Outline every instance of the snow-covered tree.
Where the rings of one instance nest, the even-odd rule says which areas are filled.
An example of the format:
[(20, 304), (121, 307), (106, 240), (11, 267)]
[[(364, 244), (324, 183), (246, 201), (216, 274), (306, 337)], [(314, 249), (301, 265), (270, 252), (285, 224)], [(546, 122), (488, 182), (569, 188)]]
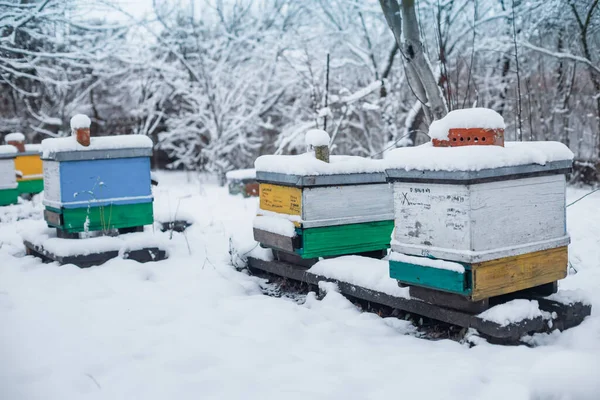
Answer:
[[(47, 135), (57, 134), (72, 112), (83, 103), (94, 103), (87, 98), (102, 81), (111, 77), (118, 60), (119, 51), (123, 46), (125, 27), (88, 18), (87, 9), (75, 2), (66, 0), (43, 0), (31, 1), (9, 0), (0, 2), (0, 80), (1, 96), (0, 111), (4, 124), (3, 130), (18, 129), (31, 134), (36, 132)], [(86, 7), (92, 7), (91, 1)]]
[(595, 0), (228, 0), (154, 1), (155, 13), (142, 20), (132, 16), (113, 22), (98, 19), (101, 3), (58, 0), (20, 1), (0, 1), (0, 132), (21, 131), (40, 137), (61, 134), (66, 121), (75, 111), (92, 115), (96, 134), (140, 133), (151, 136), (169, 158), (170, 166), (222, 173), (233, 168), (250, 167), (258, 154), (304, 152), (303, 134), (310, 128), (326, 129), (331, 137), (332, 153), (379, 157), (393, 147), (421, 143), (427, 139), (428, 124), (449, 110), (477, 105), (494, 109), (505, 117), (508, 139), (564, 141), (581, 160), (597, 162), (600, 155), (600, 58), (594, 50), (600, 46), (600, 3)]

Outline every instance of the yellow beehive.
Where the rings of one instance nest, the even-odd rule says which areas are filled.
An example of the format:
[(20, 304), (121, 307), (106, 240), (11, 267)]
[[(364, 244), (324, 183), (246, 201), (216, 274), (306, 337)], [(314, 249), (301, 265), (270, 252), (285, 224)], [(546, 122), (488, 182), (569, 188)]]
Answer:
[(39, 150), (37, 145), (25, 145), (25, 152), (19, 153), (15, 159), (15, 169), (21, 173), (17, 180), (19, 187), (19, 193), (38, 193), (43, 191), (43, 164), (41, 159)]
[(17, 148), (18, 152), (15, 161), (15, 166), (18, 176), (17, 180), (18, 184), (18, 189), (20, 194), (27, 193), (32, 194), (41, 192), (43, 189), (43, 168), (39, 145), (25, 145), (25, 136), (21, 133), (12, 133), (5, 136), (5, 143), (12, 145)]

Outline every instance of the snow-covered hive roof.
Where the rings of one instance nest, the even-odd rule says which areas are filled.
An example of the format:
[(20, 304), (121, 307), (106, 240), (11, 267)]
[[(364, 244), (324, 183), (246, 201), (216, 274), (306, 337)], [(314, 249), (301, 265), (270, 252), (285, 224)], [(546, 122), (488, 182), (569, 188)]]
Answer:
[(17, 157), (24, 156), (41, 156), (42, 149), (41, 144), (24, 144), (24, 151), (19, 151), (18, 147), (17, 150), (18, 152)]
[(100, 159), (151, 156), (153, 144), (149, 137), (142, 135), (123, 135), (119, 136), (91, 137), (89, 146), (84, 146), (78, 143), (74, 136), (59, 138), (53, 138), (42, 140), (42, 159), (64, 161), (82, 159)]
[[(458, 172), (472, 172), (496, 170), (500, 175), (508, 175), (512, 173), (521, 173), (523, 169), (516, 167), (538, 165), (532, 169), (540, 169), (539, 166), (547, 166), (546, 170), (570, 168), (574, 156), (567, 146), (558, 142), (504, 142), (504, 134), (505, 124), (502, 116), (493, 110), (485, 108), (471, 108), (451, 111), (443, 118), (432, 123), (428, 133), (433, 141), (417, 147), (395, 149), (386, 154), (385, 162), (388, 176), (401, 178), (409, 176), (400, 171), (421, 171), (430, 178), (432, 174), (425, 174), (427, 171)], [(476, 136), (473, 142), (468, 141), (472, 137), (460, 138), (461, 143), (454, 147), (454, 143), (448, 143), (450, 136), (457, 141), (456, 131), (461, 129), (492, 130), (501, 136), (490, 137), (488, 143), (479, 143)], [(452, 174), (445, 177), (452, 178)]]
[(0, 145), (0, 159), (13, 158), (17, 156), (18, 151), (16, 147), (11, 145)]
[(41, 153), (42, 151), (42, 145), (40, 144), (25, 144), (25, 151), (29, 153), (29, 152), (34, 153)]
[(255, 179), (256, 177), (256, 170), (254, 169), (241, 169), (237, 170), (233, 170), (226, 173), (226, 178), (230, 180), (236, 180)]
[(337, 185), (385, 182), (385, 166), (382, 160), (376, 160), (355, 156), (348, 156), (336, 155), (330, 156), (329, 163), (316, 159), (313, 152), (296, 155), (265, 155), (256, 159), (255, 164), (258, 181), (288, 184), (299, 186)]
[(477, 171), (496, 168), (518, 166), (532, 164), (545, 165), (552, 162), (563, 161), (573, 161), (574, 155), (567, 146), (559, 142), (505, 142), (505, 147), (495, 146), (434, 147), (430, 142), (417, 147), (399, 148), (389, 152), (384, 162), (387, 169), (391, 169), (431, 171)]
[(326, 163), (315, 158), (314, 153), (305, 153), (298, 155), (267, 155), (256, 158), (255, 167), (257, 172), (269, 172), (285, 174), (310, 176), (317, 175), (329, 175), (384, 172), (385, 168), (382, 160), (376, 160), (355, 156), (348, 156), (336, 155), (330, 156), (330, 162)]
[(374, 160), (356, 156), (328, 156), (328, 162), (316, 158), (315, 151), (316, 147), (330, 146), (330, 136), (326, 131), (319, 129), (309, 129), (305, 135), (305, 143), (309, 152), (298, 155), (265, 155), (256, 159), (255, 166), (258, 181), (289, 184), (296, 186), (339, 185), (381, 182), (385, 182), (385, 168), (380, 160)]

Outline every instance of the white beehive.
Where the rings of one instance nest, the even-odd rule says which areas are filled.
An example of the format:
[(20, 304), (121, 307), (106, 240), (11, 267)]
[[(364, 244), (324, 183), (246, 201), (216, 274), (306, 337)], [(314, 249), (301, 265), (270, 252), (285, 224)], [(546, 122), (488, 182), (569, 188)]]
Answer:
[(16, 174), (15, 165), (15, 158), (17, 154), (17, 150), (14, 146), (10, 145), (0, 145), (0, 190), (11, 189), (17, 188)]
[(572, 153), (563, 144), (552, 142), (506, 143), (506, 147), (492, 146), (472, 146), (457, 148), (438, 148), (426, 145), (417, 148), (396, 150), (388, 163), (388, 178), (394, 186), (395, 229), (392, 249), (396, 252), (468, 263), (479, 262), (564, 246), (570, 242), (566, 231), (565, 198), (566, 182), (565, 175), (571, 168)]

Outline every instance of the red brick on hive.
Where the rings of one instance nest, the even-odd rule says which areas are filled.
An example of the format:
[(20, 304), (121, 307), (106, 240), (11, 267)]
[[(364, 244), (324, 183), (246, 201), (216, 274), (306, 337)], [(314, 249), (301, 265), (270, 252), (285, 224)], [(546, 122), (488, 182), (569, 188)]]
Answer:
[(8, 145), (11, 145), (17, 148), (18, 152), (25, 152), (25, 142), (23, 141), (12, 141), (12, 140), (7, 142)]
[(91, 136), (89, 127), (82, 127), (74, 129), (76, 135), (76, 139), (79, 144), (86, 147), (90, 145), (90, 136)]
[(6, 144), (11, 145), (17, 148), (18, 152), (25, 152), (25, 137), (23, 134), (19, 132), (20, 133), (12, 133), (8, 134), (5, 138)]
[(504, 128), (450, 128), (447, 140), (432, 139), (433, 147), (456, 147), (472, 145), (494, 145), (504, 147)]

